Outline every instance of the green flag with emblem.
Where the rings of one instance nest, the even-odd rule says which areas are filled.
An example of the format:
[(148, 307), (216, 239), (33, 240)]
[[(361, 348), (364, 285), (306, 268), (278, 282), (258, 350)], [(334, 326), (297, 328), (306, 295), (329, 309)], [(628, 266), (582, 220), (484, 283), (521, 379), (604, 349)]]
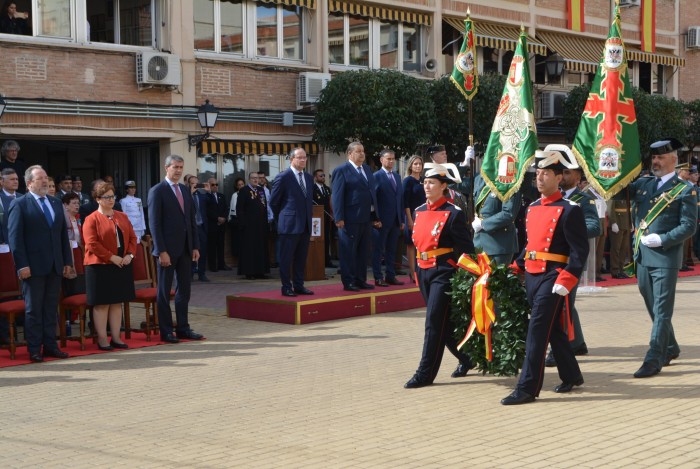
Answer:
[(600, 196), (607, 200), (616, 194), (637, 176), (641, 169), (641, 162), (636, 114), (630, 86), (628, 65), (625, 46), (621, 34), (619, 8), (616, 4), (614, 16), (604, 48), (599, 66), (589, 94), (573, 144), (572, 149), (589, 182)]
[(529, 71), (526, 34), (522, 28), (519, 39), (511, 64), (506, 82), (493, 125), (481, 168), (481, 174), (485, 182), (491, 190), (504, 203), (519, 189), (528, 166), (534, 158), (538, 145), (533, 107), (532, 88)]
[(478, 92), (478, 83), (477, 66), (475, 44), (475, 33), (473, 23), (468, 13), (465, 21), (465, 36), (459, 53), (455, 61), (452, 74), (450, 80), (467, 100), (471, 100)]

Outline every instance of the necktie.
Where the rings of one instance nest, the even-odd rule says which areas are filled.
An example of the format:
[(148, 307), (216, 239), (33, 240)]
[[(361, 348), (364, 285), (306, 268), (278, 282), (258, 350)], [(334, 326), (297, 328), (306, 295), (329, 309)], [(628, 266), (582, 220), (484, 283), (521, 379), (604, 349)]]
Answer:
[(394, 190), (396, 191), (397, 187), (396, 181), (392, 173), (390, 171), (388, 174), (387, 172), (387, 177), (388, 177), (391, 183)]
[(363, 171), (361, 166), (359, 167), (357, 167), (358, 173), (362, 175), (365, 179), (366, 181), (367, 179), (367, 178), (364, 172)]
[(50, 227), (51, 226), (53, 225), (53, 219), (51, 215), (51, 213), (48, 206), (46, 202), (46, 198), (44, 197), (40, 197), (39, 199), (41, 203), (43, 213)]
[(176, 197), (183, 212), (184, 214), (184, 200), (181, 191), (179, 187), (179, 184), (173, 184), (173, 186), (175, 193)]
[(303, 177), (301, 172), (298, 173), (298, 175), (299, 183), (304, 194), (306, 197), (307, 193), (306, 188), (304, 182)]
[(662, 179), (660, 177), (656, 177), (656, 189), (658, 189), (660, 187)]

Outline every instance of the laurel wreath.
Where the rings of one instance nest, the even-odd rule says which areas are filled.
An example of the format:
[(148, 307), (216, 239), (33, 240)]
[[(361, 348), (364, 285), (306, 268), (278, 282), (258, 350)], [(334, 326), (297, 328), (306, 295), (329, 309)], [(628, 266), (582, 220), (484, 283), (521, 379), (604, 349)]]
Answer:
[[(525, 357), (525, 341), (527, 336), (529, 308), (525, 291), (517, 275), (506, 265), (497, 265), (492, 261), (488, 284), (491, 297), (495, 300), (496, 320), (492, 327), (492, 345), (493, 359), (490, 363), (486, 358), (484, 337), (476, 331), (461, 350), (469, 355), (475, 368), (483, 374), (489, 373), (498, 376), (514, 376), (518, 374)], [(450, 294), (452, 298), (451, 318), (455, 326), (455, 337), (460, 342), (464, 337), (472, 318), (472, 288), (477, 276), (463, 269), (457, 269), (451, 281), (452, 289)]]

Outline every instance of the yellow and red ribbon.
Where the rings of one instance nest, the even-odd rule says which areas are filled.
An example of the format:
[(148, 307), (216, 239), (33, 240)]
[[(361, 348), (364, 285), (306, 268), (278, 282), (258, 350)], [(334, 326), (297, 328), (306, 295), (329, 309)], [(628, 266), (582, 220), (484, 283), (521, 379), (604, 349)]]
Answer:
[(491, 362), (493, 357), (492, 349), (491, 328), (496, 319), (495, 315), (494, 306), (488, 287), (488, 281), (491, 273), (490, 260), (486, 253), (479, 253), (476, 261), (463, 253), (458, 261), (457, 266), (470, 272), (478, 277), (473, 286), (472, 293), (472, 319), (464, 338), (457, 346), (459, 350), (469, 339), (475, 330), (476, 330), (485, 337), (486, 359)]

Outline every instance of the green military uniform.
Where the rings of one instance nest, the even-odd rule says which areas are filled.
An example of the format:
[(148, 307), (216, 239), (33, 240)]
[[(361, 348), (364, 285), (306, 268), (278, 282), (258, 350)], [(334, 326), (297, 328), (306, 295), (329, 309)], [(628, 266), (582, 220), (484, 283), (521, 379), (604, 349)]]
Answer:
[(627, 259), (631, 259), (630, 251), (631, 243), (631, 232), (632, 228), (630, 218), (630, 211), (628, 203), (626, 199), (626, 191), (622, 191), (613, 197), (610, 203), (608, 212), (609, 222), (610, 225), (616, 224), (618, 228), (617, 234), (611, 230), (610, 237), (610, 266), (611, 274), (615, 277), (624, 274), (623, 269)]
[[(644, 299), (647, 310), (653, 322), (649, 349), (644, 359), (644, 364), (649, 364), (658, 371), (672, 359), (680, 355), (680, 349), (675, 337), (671, 321), (674, 307), (675, 293), (678, 274), (682, 262), (683, 242), (695, 232), (698, 214), (696, 190), (674, 175), (657, 189), (657, 179), (653, 177), (642, 177), (629, 185), (630, 198), (634, 201), (633, 215), (635, 227), (645, 235), (659, 234), (662, 246), (651, 248), (640, 242), (635, 247), (634, 258), (637, 268), (638, 287)], [(650, 222), (647, 216), (660, 198), (664, 197), (668, 198), (670, 191), (680, 183), (686, 187)]]
[(518, 248), (516, 231), (514, 222), (520, 208), (522, 196), (518, 190), (507, 202), (503, 203), (489, 190), (480, 174), (475, 179), (474, 201), (477, 215), (482, 221), (482, 229), (474, 234), (474, 243), (476, 248), (480, 249), (487, 254), (499, 264), (510, 264)]

